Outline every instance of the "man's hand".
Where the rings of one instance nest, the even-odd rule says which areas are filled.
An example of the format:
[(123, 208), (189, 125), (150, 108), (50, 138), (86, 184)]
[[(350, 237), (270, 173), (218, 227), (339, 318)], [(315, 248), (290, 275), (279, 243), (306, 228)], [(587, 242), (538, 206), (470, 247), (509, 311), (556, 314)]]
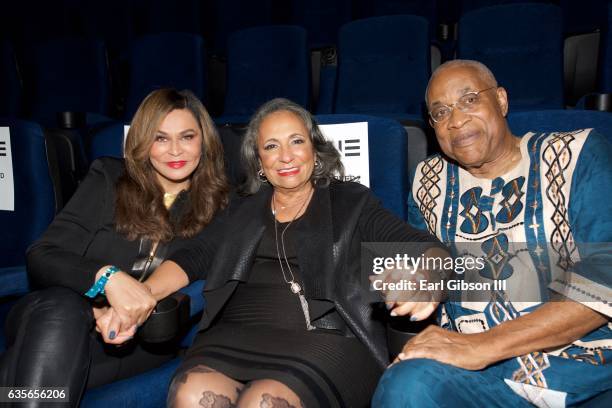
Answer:
[(497, 360), (490, 355), (490, 342), (486, 342), (482, 333), (472, 334), (464, 334), (446, 330), (437, 326), (431, 325), (407, 342), (402, 351), (393, 362), (393, 364), (399, 361), (420, 358), (432, 359), (443, 363), (470, 370), (480, 370)]
[[(156, 305), (156, 301), (147, 286), (133, 278), (125, 272), (120, 271), (112, 275), (109, 279), (104, 288), (107, 300), (119, 319), (120, 324), (119, 331), (125, 331), (136, 325), (138, 326), (144, 323)], [(105, 270), (106, 266), (100, 270)]]

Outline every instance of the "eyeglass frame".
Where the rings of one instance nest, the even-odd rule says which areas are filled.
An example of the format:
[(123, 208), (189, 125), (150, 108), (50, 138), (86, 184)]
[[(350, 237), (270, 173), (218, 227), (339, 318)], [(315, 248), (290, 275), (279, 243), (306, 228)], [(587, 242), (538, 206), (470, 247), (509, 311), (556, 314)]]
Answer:
[[(467, 92), (461, 96), (458, 100), (453, 103), (449, 105), (443, 103), (441, 106), (447, 107), (450, 109), (450, 113), (447, 119), (441, 121), (437, 121), (433, 118), (432, 111), (427, 111), (430, 119), (430, 123), (432, 126), (445, 122), (451, 116), (454, 109), (460, 101), (463, 98), (468, 95), (472, 95), (479, 96), (480, 94), (489, 90), (499, 88), (499, 84), (482, 90), (477, 91), (473, 91)], [(459, 108), (462, 112), (466, 112), (463, 109)]]

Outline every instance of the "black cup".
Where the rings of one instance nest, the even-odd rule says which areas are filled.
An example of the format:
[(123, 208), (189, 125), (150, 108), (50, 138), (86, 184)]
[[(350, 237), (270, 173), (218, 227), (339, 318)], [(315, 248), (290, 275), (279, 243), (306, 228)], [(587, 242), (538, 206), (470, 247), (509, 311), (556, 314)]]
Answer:
[(155, 309), (144, 324), (139, 328), (138, 333), (141, 340), (148, 343), (161, 343), (171, 340), (176, 337), (182, 327), (189, 318), (189, 297), (181, 293), (175, 293), (159, 301)]

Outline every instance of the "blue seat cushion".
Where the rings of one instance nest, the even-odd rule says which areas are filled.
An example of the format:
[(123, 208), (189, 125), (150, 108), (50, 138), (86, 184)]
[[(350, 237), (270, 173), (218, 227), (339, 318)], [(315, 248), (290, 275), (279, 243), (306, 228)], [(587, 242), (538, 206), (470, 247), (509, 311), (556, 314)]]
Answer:
[(88, 390), (85, 394), (81, 403), (81, 407), (93, 408), (98, 407), (102, 408), (113, 407), (148, 408), (165, 407), (168, 387), (173, 374), (177, 368), (180, 362), (180, 358), (176, 358), (159, 367), (136, 376)]
[(29, 285), (25, 265), (20, 266), (4, 267), (0, 268), (0, 298), (13, 295), (23, 295), (29, 291)]

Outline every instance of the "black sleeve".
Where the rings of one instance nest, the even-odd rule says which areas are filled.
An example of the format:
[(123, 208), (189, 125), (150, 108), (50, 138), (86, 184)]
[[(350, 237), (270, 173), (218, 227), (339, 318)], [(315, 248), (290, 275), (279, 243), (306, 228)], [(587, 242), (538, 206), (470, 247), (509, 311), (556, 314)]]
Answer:
[(370, 193), (365, 204), (359, 221), (359, 225), (363, 242), (395, 242), (412, 243), (413, 248), (422, 253), (428, 248), (435, 247), (446, 248), (437, 238), (426, 231), (419, 230), (409, 225), (387, 209), (383, 208), (379, 201)]
[(38, 287), (61, 286), (70, 288), (80, 293), (84, 293), (94, 282), (96, 272), (107, 263), (101, 260), (91, 259), (84, 256), (96, 233), (103, 221), (103, 217), (113, 210), (108, 207), (114, 207), (114, 203), (109, 201), (114, 200), (115, 181), (105, 170), (104, 161), (97, 160), (92, 165), (88, 174), (64, 209), (57, 215), (43, 235), (28, 248), (26, 258), (28, 274), (31, 284)]
[(206, 226), (203, 230), (191, 239), (181, 240), (165, 260), (170, 260), (178, 264), (184, 271), (187, 275), (190, 283), (199, 279), (206, 279), (211, 264), (218, 246), (223, 241), (224, 237), (225, 225), (228, 218), (228, 208), (215, 215), (215, 216), (210, 224)]

